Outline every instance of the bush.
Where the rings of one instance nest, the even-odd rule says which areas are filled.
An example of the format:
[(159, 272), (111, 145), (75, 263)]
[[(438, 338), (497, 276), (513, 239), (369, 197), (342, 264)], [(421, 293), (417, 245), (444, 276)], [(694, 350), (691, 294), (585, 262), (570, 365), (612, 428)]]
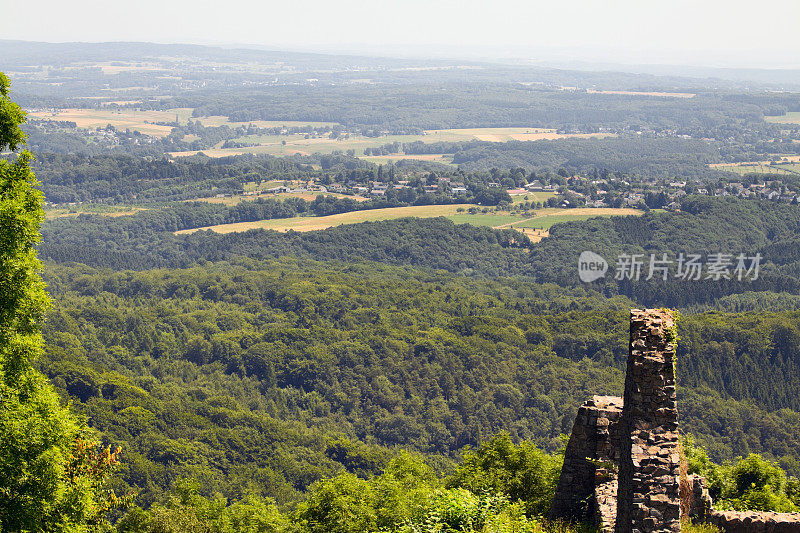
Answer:
[(446, 486), (452, 488), (460, 487), (468, 489), (476, 494), (491, 493), (503, 493), (513, 502), (522, 502), (528, 516), (544, 515), (549, 508), (553, 497), (563, 461), (562, 456), (550, 456), (527, 441), (515, 446), (508, 434), (502, 433), (479, 445), (478, 449), (465, 451), (461, 462), (456, 471), (446, 482)]

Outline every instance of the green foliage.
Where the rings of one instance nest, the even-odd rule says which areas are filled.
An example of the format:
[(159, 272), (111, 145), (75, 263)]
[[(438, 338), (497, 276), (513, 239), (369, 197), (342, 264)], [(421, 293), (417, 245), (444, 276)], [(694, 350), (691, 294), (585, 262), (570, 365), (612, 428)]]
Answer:
[(682, 531), (688, 533), (720, 533), (720, 530), (714, 526), (709, 524), (696, 524), (692, 522), (687, 520), (682, 522)]
[[(338, 264), (288, 260), (220, 262), (181, 270), (114, 272), (52, 265), (46, 274), (56, 305), (44, 327), (47, 351), (37, 364), (110, 443), (124, 447), (126, 463), (113, 485), (117, 492), (136, 491), (142, 508), (162, 499), (176, 479), (197, 478), (206, 497), (218, 492), (231, 501), (248, 492), (274, 498), (282, 508), (300, 500), (311, 482), (347, 471), (365, 480), (383, 471), (398, 447), (423, 453), (438, 472), (448, 472), (464, 445), (476, 446), (488, 436), (505, 430), (513, 442), (529, 441), (551, 454), (562, 446), (559, 435), (570, 432), (578, 404), (593, 394), (619, 394), (622, 389), (629, 301), (590, 292), (511, 280), (484, 281), (442, 273), (365, 263)], [(791, 343), (783, 342), (777, 350), (756, 350), (766, 335), (778, 337), (783, 325), (798, 322), (794, 313), (732, 315), (686, 314), (680, 326), (686, 353), (681, 352), (681, 414), (683, 427), (694, 433), (716, 462), (757, 451), (795, 475), (800, 417), (791, 409), (793, 374)], [(489, 477), (494, 491), (511, 490), (538, 457), (523, 446), (496, 454), (517, 470), (505, 480)], [(775, 393), (768, 403), (761, 400), (768, 379)], [(720, 377), (713, 368), (733, 369)]]
[(709, 491), (714, 499), (718, 499), (726, 489), (725, 486), (726, 482), (725, 475), (718, 465), (712, 462), (707, 455), (706, 450), (697, 444), (693, 435), (689, 434), (682, 437), (681, 443), (688, 465), (688, 473), (701, 475), (706, 478), (708, 485)]
[(439, 489), (431, 493), (426, 503), (424, 511), (418, 518), (406, 526), (412, 531), (481, 531), (487, 526), (487, 522), (502, 509), (506, 507), (507, 501), (503, 496), (489, 496), (479, 497), (468, 490), (461, 488)]
[[(394, 454), (380, 447), (400, 446), (441, 457), (435, 467), (443, 469), (464, 444), (474, 445), (501, 428), (509, 428), (514, 439), (532, 439), (550, 451), (559, 447), (558, 434), (569, 431), (575, 406), (601, 382), (608, 394), (621, 384), (621, 372), (606, 365), (615, 361), (610, 346), (624, 343), (623, 314), (614, 308), (598, 312), (570, 311), (578, 300), (582, 308), (603, 307), (602, 299), (547, 286), (465, 280), (447, 275), (368, 265), (335, 266), (288, 260), (265, 263), (219, 264), (185, 270), (132, 273), (97, 272), (83, 267), (50, 269), (48, 279), (57, 304), (46, 325), (47, 351), (39, 366), (110, 441), (124, 447), (128, 461), (118, 490), (136, 487), (142, 507), (160, 499), (175, 479), (193, 477), (203, 484), (203, 494), (220, 493), (231, 499), (255, 484), (257, 494), (274, 497), (281, 505), (297, 500), (311, 482), (346, 470), (365, 478), (381, 472)], [(551, 345), (528, 341), (525, 332), (559, 340), (558, 352), (577, 361), (556, 356)], [(617, 341), (591, 333), (599, 327)], [(624, 299), (606, 302), (624, 309)], [(593, 356), (601, 363), (579, 362)]]
[[(24, 152), (11, 159), (0, 160), (0, 528), (11, 531), (18, 530), (64, 531), (77, 529), (88, 523), (100, 523), (103, 514), (116, 500), (112, 493), (109, 499), (100, 489), (117, 457), (107, 449), (97, 453), (95, 444), (86, 444), (81, 437), (81, 427), (73, 415), (64, 407), (54, 389), (30, 363), (42, 353), (43, 344), (40, 326), (50, 301), (38, 271), (40, 266), (34, 246), (39, 239), (39, 225), (43, 217), (41, 192), (34, 188), (37, 183), (29, 165), (32, 155)], [(0, 150), (17, 148), (25, 139), (18, 125), (24, 120), (24, 115), (8, 96), (8, 79), (0, 73)]]
[(666, 331), (665, 336), (667, 343), (671, 345), (675, 348), (677, 348), (677, 346), (680, 342), (679, 329), (679, 324), (681, 319), (681, 315), (679, 311), (674, 309), (665, 309), (665, 311), (669, 312), (673, 319), (673, 325)]
[(800, 484), (795, 477), (788, 478), (785, 472), (774, 462), (766, 460), (758, 454), (750, 454), (746, 457), (719, 465), (710, 461), (703, 449), (696, 445), (691, 436), (683, 438), (683, 446), (688, 461), (689, 473), (697, 473), (704, 476), (708, 480), (710, 492), (717, 507), (744, 510), (790, 512), (798, 511), (797, 488)]
[(200, 484), (191, 480), (178, 482), (166, 502), (153, 505), (148, 512), (137, 507), (129, 510), (116, 524), (116, 530), (122, 533), (175, 533), (186, 531), (217, 533), (259, 532), (272, 533), (574, 533), (591, 531), (588, 527), (543, 523), (540, 518), (526, 516), (523, 502), (510, 503), (509, 497), (501, 492), (473, 492), (463, 487), (444, 488), (429, 466), (418, 455), (402, 452), (391, 460), (380, 474), (363, 479), (348, 473), (320, 480), (310, 486), (306, 499), (292, 512), (281, 512), (271, 500), (250, 495), (231, 503), (218, 494), (208, 497), (199, 494)]
[(148, 512), (136, 507), (129, 510), (116, 524), (116, 530), (122, 533), (182, 533), (188, 531), (200, 533), (288, 533), (293, 531), (289, 518), (280, 512), (272, 500), (259, 498), (253, 495), (246, 495), (238, 501), (230, 503), (220, 496), (204, 497), (198, 493), (199, 484), (192, 481), (185, 481), (177, 484), (173, 493), (165, 503), (154, 505)]
[[(457, 484), (452, 478), (447, 481), (448, 487), (444, 488), (422, 461), (408, 454), (402, 454), (391, 461), (383, 473), (368, 480), (361, 480), (349, 474), (319, 482), (311, 487), (308, 500), (300, 504), (295, 515), (302, 531), (312, 533), (329, 531), (342, 532), (371, 531), (407, 533), (434, 533), (459, 532), (510, 533), (572, 531), (558, 525), (544, 527), (539, 519), (526, 517), (524, 502), (511, 503), (508, 495), (500, 491), (482, 490), (478, 492)], [(509, 465), (492, 465), (492, 471), (485, 474), (506, 479), (516, 473), (512, 472), (500, 473)], [(480, 449), (501, 446), (508, 437), (504, 435), (493, 438), (493, 443)], [(466, 468), (483, 468), (473, 465)]]
[[(542, 477), (551, 476), (542, 463), (560, 464), (561, 456), (549, 456), (528, 443), (512, 444), (507, 434), (498, 434), (472, 451), (467, 450), (452, 476), (440, 480), (420, 456), (405, 452), (397, 454), (380, 473), (365, 479), (346, 473), (317, 481), (309, 488), (306, 499), (291, 512), (281, 512), (273, 501), (249, 495), (232, 503), (218, 494), (207, 498), (199, 494), (200, 484), (195, 481), (179, 481), (165, 503), (155, 504), (149, 511), (133, 508), (115, 525), (119, 532), (154, 533), (188, 531), (223, 533), (248, 532), (283, 533), (457, 533), (589, 533), (595, 530), (587, 524), (548, 523), (525, 509), (552, 499), (554, 486), (543, 489), (517, 498), (510, 493), (519, 490), (518, 481), (531, 482), (519, 472)], [(709, 461), (704, 452), (691, 437), (685, 437), (683, 443), (691, 471), (709, 475), (717, 474), (730, 499), (718, 501), (717, 506), (754, 510), (790, 511), (796, 509), (787, 503), (787, 495), (795, 495), (799, 485), (774, 465), (754, 455), (727, 465), (717, 465)], [(719, 530), (711, 526), (684, 521), (683, 530), (696, 533), (713, 533)], [(480, 476), (489, 478), (491, 482), (479, 483)]]
[(21, 108), (9, 98), (10, 88), (10, 81), (6, 75), (0, 72), (0, 153), (6, 150), (15, 151), (19, 145), (23, 144), (25, 139), (25, 135), (20, 126), (25, 120), (25, 115)]
[(476, 494), (489, 493), (503, 493), (515, 502), (521, 502), (528, 515), (544, 515), (550, 506), (564, 457), (548, 455), (527, 441), (515, 446), (508, 434), (502, 433), (481, 444), (476, 450), (467, 449), (463, 452), (462, 462), (447, 482), (448, 487), (466, 487)]
[(798, 507), (791, 500), (786, 492), (787, 479), (785, 472), (778, 467), (774, 462), (767, 461), (757, 454), (751, 454), (730, 466), (731, 490), (727, 496), (732, 508), (740, 510), (770, 510), (782, 512), (790, 512), (797, 511)]
[(298, 517), (304, 528), (313, 533), (354, 533), (378, 530), (377, 501), (374, 488), (370, 483), (351, 474), (347, 473), (328, 480), (321, 481), (311, 487), (309, 499), (298, 507)]

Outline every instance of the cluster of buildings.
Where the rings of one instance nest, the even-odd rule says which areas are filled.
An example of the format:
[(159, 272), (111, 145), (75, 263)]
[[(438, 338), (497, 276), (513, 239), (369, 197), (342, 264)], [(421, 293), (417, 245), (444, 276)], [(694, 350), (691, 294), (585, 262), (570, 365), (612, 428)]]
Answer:
[[(639, 208), (646, 205), (674, 210), (680, 209), (681, 199), (690, 194), (724, 197), (729, 196), (747, 199), (757, 199), (796, 204), (800, 203), (800, 191), (792, 189), (783, 182), (771, 180), (756, 183), (731, 181), (700, 185), (685, 181), (645, 180), (641, 181), (614, 179), (592, 180), (576, 176), (568, 179), (566, 185), (556, 186), (545, 186), (539, 181), (534, 181), (524, 188), (528, 191), (557, 192), (562, 194), (561, 207), (572, 207), (579, 205), (598, 208), (607, 207), (624, 207)], [(517, 192), (508, 191), (513, 195)]]
[[(730, 182), (699, 186), (687, 181), (641, 180), (612, 178), (608, 179), (594, 179), (578, 176), (566, 178), (565, 183), (548, 183), (544, 180), (535, 179), (522, 187), (504, 189), (511, 195), (521, 195), (529, 193), (553, 193), (548, 205), (555, 207), (621, 207), (640, 208), (645, 205), (673, 210), (680, 209), (681, 199), (690, 194), (760, 199), (790, 203), (800, 203), (800, 192), (789, 190), (783, 182), (769, 181), (754, 183)], [(412, 186), (410, 180), (402, 180), (390, 183), (380, 181), (333, 183), (325, 185), (315, 181), (299, 182), (286, 182), (282, 185), (243, 193), (245, 196), (252, 195), (288, 193), (311, 193), (315, 192), (349, 194), (367, 198), (385, 196), (390, 189), (397, 191), (420, 187), (428, 194), (448, 194), (454, 197), (467, 194), (468, 190), (464, 182), (456, 182), (450, 177), (438, 177), (435, 182), (423, 180), (421, 186), (418, 181)], [(499, 182), (486, 182), (487, 187), (503, 188)], [(657, 205), (653, 205), (653, 195), (658, 195)]]

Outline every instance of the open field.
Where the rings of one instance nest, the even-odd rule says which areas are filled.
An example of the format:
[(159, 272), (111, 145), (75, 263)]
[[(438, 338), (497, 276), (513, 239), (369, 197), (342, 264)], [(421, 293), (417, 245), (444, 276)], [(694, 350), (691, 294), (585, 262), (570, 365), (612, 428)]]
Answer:
[(769, 167), (772, 168), (777, 168), (790, 174), (800, 175), (800, 163), (793, 163), (791, 164), (782, 164), (775, 167)]
[(416, 217), (427, 218), (441, 216), (454, 215), (459, 207), (464, 208), (474, 207), (472, 204), (455, 204), (453, 205), (425, 206), (414, 206), (358, 211), (321, 217), (296, 217), (284, 219), (275, 219), (241, 223), (227, 224), (181, 231), (175, 233), (180, 234), (191, 233), (202, 230), (210, 229), (218, 233), (242, 232), (252, 229), (270, 229), (283, 232), (291, 230), (298, 231), (313, 231), (346, 224), (351, 224), (369, 221), (388, 220), (405, 217)]
[(76, 216), (83, 214), (96, 214), (104, 216), (115, 217), (133, 215), (141, 211), (147, 210), (147, 208), (133, 206), (115, 205), (111, 206), (92, 204), (86, 204), (84, 205), (79, 205), (63, 207), (47, 207), (45, 210), (45, 219), (51, 219), (65, 217)]
[(762, 161), (739, 162), (735, 163), (716, 163), (707, 165), (711, 168), (719, 168), (741, 166), (756, 166), (760, 165), (767, 166), (773, 162), (784, 163), (800, 163), (800, 155), (781, 155), (775, 154), (774, 159)]
[[(245, 154), (266, 154), (275, 156), (304, 155), (310, 155), (314, 153), (328, 154), (337, 151), (355, 150), (356, 155), (363, 155), (365, 148), (372, 148), (395, 142), (408, 142), (422, 138), (422, 136), (387, 136), (376, 138), (370, 138), (359, 136), (352, 136), (348, 139), (331, 139), (326, 136), (315, 138), (307, 138), (299, 133), (289, 135), (274, 135), (246, 136), (234, 140), (239, 142), (255, 144), (255, 146), (251, 146), (239, 148), (221, 148), (221, 144), (215, 148), (202, 150), (202, 153), (210, 157), (222, 157)], [(171, 157), (178, 157), (196, 155), (197, 151), (188, 151), (184, 152), (170, 152)]]
[[(238, 148), (222, 148), (222, 142), (212, 148), (201, 151), (210, 158), (244, 154), (266, 154), (276, 156), (319, 153), (327, 154), (339, 150), (343, 151), (354, 150), (357, 155), (380, 164), (406, 159), (428, 160), (448, 164), (452, 164), (452, 157), (446, 154), (393, 154), (382, 156), (364, 156), (365, 148), (375, 148), (392, 143), (409, 143), (419, 141), (426, 143), (445, 142), (458, 142), (476, 140), (493, 142), (526, 141), (567, 138), (606, 137), (613, 135), (608, 133), (586, 134), (560, 134), (551, 129), (531, 127), (511, 127), (507, 128), (483, 128), (430, 130), (421, 135), (390, 135), (378, 137), (351, 135), (341, 139), (331, 139), (325, 135), (310, 139), (302, 134), (280, 135), (251, 135), (238, 138), (232, 141), (254, 145)], [(79, 128), (92, 129), (110, 124), (119, 129), (129, 129), (148, 135), (163, 137), (170, 133), (172, 127), (155, 124), (155, 122), (169, 123), (177, 120), (183, 124), (192, 117), (192, 108), (179, 108), (162, 111), (144, 111), (132, 108), (114, 109), (84, 109), (70, 108), (53, 111), (36, 111), (28, 114), (33, 118), (75, 122)], [(269, 121), (231, 122), (224, 116), (195, 117), (205, 126), (227, 125), (233, 127), (251, 124), (261, 127), (297, 127), (308, 126), (317, 127), (332, 126), (336, 123), (303, 121)], [(190, 156), (198, 152), (171, 152), (172, 157)], [(116, 98), (116, 102), (130, 102)]]
[(595, 94), (605, 94), (622, 95), (645, 96), (667, 97), (678, 98), (692, 98), (696, 96), (694, 93), (668, 92), (653, 92), (631, 91), (600, 90), (588, 89), (586, 93)]
[[(589, 134), (557, 134), (554, 130), (538, 128), (475, 128), (467, 129), (429, 130), (423, 135), (389, 135), (378, 137), (368, 137), (357, 135), (351, 135), (347, 138), (331, 139), (326, 136), (307, 138), (303, 134), (281, 135), (256, 135), (240, 137), (233, 141), (256, 145), (239, 148), (221, 148), (221, 144), (214, 148), (201, 151), (209, 157), (221, 157), (248, 153), (281, 156), (297, 154), (308, 155), (315, 153), (327, 154), (337, 150), (341, 151), (354, 150), (356, 155), (363, 157), (365, 148), (375, 148), (392, 143), (410, 143), (420, 141), (424, 143), (447, 142), (458, 142), (474, 140), (497, 142), (504, 142), (512, 140), (526, 141), (567, 138), (607, 137), (612, 135), (607, 133)], [(377, 163), (403, 159), (431, 160), (449, 163), (448, 156), (441, 154), (392, 154), (384, 156), (373, 156)], [(170, 156), (177, 157), (193, 155), (197, 152), (172, 152)]]
[(476, 226), (483, 226), (495, 228), (500, 227), (507, 227), (507, 224), (523, 220), (525, 217), (510, 214), (506, 212), (496, 212), (471, 214), (464, 212), (445, 216), (450, 220), (457, 224), (470, 224)]
[(378, 164), (385, 164), (392, 163), (403, 160), (431, 161), (443, 164), (452, 165), (453, 156), (448, 154), (407, 154), (394, 154), (396, 155), (376, 156), (362, 156), (359, 158)]
[(48, 111), (30, 112), (29, 116), (33, 118), (75, 122), (79, 128), (86, 128), (93, 129), (99, 127), (104, 127), (109, 124), (119, 129), (129, 129), (153, 136), (163, 137), (170, 134), (172, 127), (154, 124), (151, 122), (174, 122), (177, 116), (180, 122), (185, 122), (191, 115), (191, 108), (181, 108), (164, 111), (142, 111), (134, 109), (64, 109), (56, 112)]
[(208, 116), (192, 119), (199, 120), (205, 127), (219, 126), (226, 125), (230, 127), (246, 126), (251, 124), (257, 127), (263, 128), (284, 127), (290, 128), (297, 127), (311, 126), (315, 128), (319, 128), (337, 125), (337, 123), (331, 122), (297, 121), (282, 121), (278, 120), (274, 121), (262, 120), (258, 120), (246, 122), (232, 122), (225, 116)]
[(539, 242), (545, 238), (549, 237), (549, 230), (543, 230), (535, 228), (520, 228), (517, 230), (529, 237), (530, 241), (535, 243)]
[(525, 220), (521, 222), (512, 224), (507, 227), (514, 229), (530, 228), (535, 229), (549, 230), (554, 224), (575, 221), (581, 221), (600, 216), (617, 216), (637, 214), (642, 214), (638, 211), (634, 213), (610, 213), (604, 214), (600, 213), (592, 214), (555, 214), (547, 216), (539, 216)]
[[(465, 211), (459, 212), (459, 208), (466, 210), (472, 207), (479, 207), (472, 204), (455, 204), (432, 206), (413, 206), (359, 211), (321, 217), (297, 217), (228, 224), (178, 231), (177, 234), (186, 234), (209, 229), (218, 233), (242, 232), (252, 229), (270, 229), (283, 232), (291, 230), (298, 231), (314, 231), (336, 226), (370, 221), (387, 220), (405, 217), (415, 217), (426, 218), (442, 216), (458, 224), (468, 224), (498, 228), (516, 229), (537, 234), (534, 230), (538, 228), (548, 229), (555, 223), (576, 220), (583, 220), (598, 216), (639, 215), (642, 211), (626, 208), (585, 208), (569, 209), (549, 208), (538, 211), (536, 216), (532, 217), (511, 214), (507, 212), (496, 212), (471, 214)], [(538, 232), (538, 236), (547, 236), (542, 232)]]
[(774, 123), (800, 124), (800, 112), (794, 111), (796, 112), (788, 112), (784, 115), (778, 116), (766, 116), (765, 119), (767, 122)]
[(601, 216), (610, 216), (641, 215), (642, 211), (631, 208), (575, 208), (571, 209), (553, 208), (547, 208), (536, 211), (536, 216), (521, 219), (501, 226), (495, 226), (498, 228), (521, 229), (527, 228), (547, 230), (553, 225), (558, 223), (572, 221), (586, 220), (590, 218)]
[[(243, 184), (244, 191), (250, 191), (263, 190), (280, 186), (294, 186), (300, 184), (301, 180), (262, 180), (259, 182), (254, 181)], [(307, 182), (301, 182), (304, 184)]]
[(494, 142), (546, 140), (565, 138), (582, 138), (595, 137), (599, 138), (613, 136), (613, 134), (604, 133), (590, 134), (558, 134), (552, 129), (530, 127), (526, 128), (514, 127), (507, 128), (480, 128), (433, 130), (426, 131), (425, 137), (419, 140), (428, 143), (443, 141), (450, 142), (455, 142), (475, 140)]
[[(767, 173), (790, 174), (800, 174), (800, 156), (776, 156), (774, 161), (747, 162), (728, 164), (715, 164), (709, 165), (710, 167), (743, 175), (749, 173)], [(773, 166), (772, 162), (778, 162), (779, 164)]]
[(271, 198), (279, 200), (284, 200), (288, 198), (300, 198), (309, 201), (313, 201), (317, 196), (322, 195), (330, 197), (343, 198), (349, 198), (358, 201), (367, 201), (368, 198), (358, 196), (327, 192), (303, 192), (301, 193), (277, 193), (279, 194), (264, 193), (257, 195), (237, 195), (221, 197), (214, 197), (198, 198), (186, 200), (188, 202), (196, 201), (233, 206), (245, 201), (251, 201), (263, 198)]
[(525, 194), (515, 195), (511, 195), (512, 201), (512, 205), (521, 203), (526, 202), (544, 202), (548, 200), (548, 199), (557, 195), (557, 193), (553, 192), (526, 192)]
[(109, 61), (103, 62), (77, 64), (63, 68), (68, 71), (96, 67), (100, 68), (105, 75), (114, 75), (123, 72), (140, 71), (138, 72), (151, 71), (158, 71), (164, 69), (163, 65), (159, 65), (158, 63), (150, 62)]

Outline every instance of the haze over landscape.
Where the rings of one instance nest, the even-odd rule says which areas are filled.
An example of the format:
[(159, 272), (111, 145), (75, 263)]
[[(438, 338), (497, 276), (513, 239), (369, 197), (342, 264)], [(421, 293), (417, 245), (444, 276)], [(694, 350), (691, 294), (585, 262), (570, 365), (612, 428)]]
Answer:
[(0, 0), (0, 531), (118, 532), (409, 533), (800, 532), (800, 35), (798, 2), (457, 1), (139, 2)]
[(518, 58), (557, 62), (586, 61), (605, 63), (662, 64), (749, 68), (800, 68), (797, 52), (800, 41), (795, 23), (800, 17), (800, 6), (792, 0), (769, 0), (755, 4), (747, 1), (613, 1), (571, 0), (563, 2), (499, 0), (491, 4), (476, 0), (409, 0), (405, 2), (346, 0), (339, 2), (308, 0), (289, 2), (235, 0), (220, 6), (217, 2), (178, 0), (167, 2), (144, 0), (133, 6), (125, 2), (36, 0), (32, 2), (5, 0), (7, 13), (36, 12), (36, 17), (4, 17), (0, 22), (0, 34), (3, 38), (55, 42), (147, 41), (165, 43), (187, 43), (235, 46), (259, 45), (274, 49), (376, 55), (497, 59)]

